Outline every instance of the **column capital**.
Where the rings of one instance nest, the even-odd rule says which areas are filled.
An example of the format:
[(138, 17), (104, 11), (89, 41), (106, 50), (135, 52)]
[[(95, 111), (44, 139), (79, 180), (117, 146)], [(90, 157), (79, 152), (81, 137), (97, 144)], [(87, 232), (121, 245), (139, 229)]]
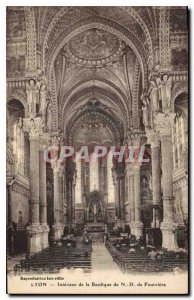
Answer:
[(132, 170), (133, 168), (131, 163), (126, 163), (126, 168), (125, 166), (127, 173), (127, 175), (130, 175), (128, 176), (132, 175)]
[(141, 131), (137, 132), (130, 131), (132, 132), (127, 132), (125, 139), (125, 144), (127, 144), (129, 146), (140, 146), (146, 143), (146, 138), (145, 133)]
[(53, 132), (50, 136), (50, 141), (52, 145), (59, 145), (62, 138), (61, 134), (58, 132), (54, 133)]
[(44, 133), (41, 134), (39, 138), (40, 144), (40, 151), (44, 151), (50, 144), (50, 136), (49, 134), (44, 132)]
[(53, 171), (54, 176), (55, 175), (59, 174), (60, 168), (56, 160), (55, 163), (51, 163), (51, 167)]
[(151, 144), (151, 147), (159, 147), (160, 145), (160, 139), (159, 132), (152, 129), (146, 129), (147, 141), (148, 144)]
[(132, 168), (133, 172), (140, 172), (141, 164), (134, 164)]
[(176, 114), (174, 113), (167, 114), (159, 113), (157, 116), (156, 122), (156, 126), (158, 133), (159, 131), (160, 137), (165, 136), (170, 136), (172, 132), (173, 124), (174, 126), (174, 121)]
[(43, 123), (41, 118), (39, 117), (35, 117), (37, 118), (24, 118), (23, 121), (24, 127), (24, 131), (28, 132), (30, 140), (39, 140), (39, 138), (43, 131)]
[(137, 162), (139, 163), (127, 163), (126, 165), (127, 175), (130, 176), (134, 174), (134, 171), (139, 171), (141, 167), (141, 163)]

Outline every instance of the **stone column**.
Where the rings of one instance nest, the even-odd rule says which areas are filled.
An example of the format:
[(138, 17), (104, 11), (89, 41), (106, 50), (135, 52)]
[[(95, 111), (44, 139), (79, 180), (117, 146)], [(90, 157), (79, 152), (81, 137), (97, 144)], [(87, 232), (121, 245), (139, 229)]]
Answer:
[(138, 238), (143, 235), (142, 234), (143, 225), (141, 221), (141, 209), (140, 188), (140, 166), (137, 166), (128, 164), (127, 168), (128, 184), (128, 206), (126, 206), (127, 216), (128, 214), (128, 219), (127, 221), (130, 226), (131, 231), (131, 235), (132, 234), (136, 235)]
[(59, 239), (60, 239), (63, 233), (63, 227), (61, 215), (62, 211), (62, 201), (63, 197), (62, 192), (63, 187), (62, 186), (62, 177), (61, 177), (63, 172), (62, 168), (63, 168), (59, 159), (60, 155), (60, 150), (62, 146), (63, 141), (61, 135), (58, 133), (52, 135), (51, 139), (52, 145), (51, 158), (51, 166), (53, 170), (54, 186), (54, 225), (52, 226), (54, 239), (58, 240)]
[(46, 162), (44, 158), (44, 148), (41, 144), (39, 155), (40, 177), (40, 183), (39, 187), (40, 195), (40, 223), (42, 227), (42, 249), (47, 248), (49, 244), (48, 243), (48, 237), (49, 227), (47, 224), (47, 199), (46, 180)]
[(64, 200), (64, 170), (63, 166), (61, 166), (59, 172), (59, 198), (60, 204), (59, 202), (60, 210), (60, 221), (62, 228), (63, 226), (63, 216)]
[(61, 224), (61, 205), (59, 189), (59, 168), (55, 167), (53, 167), (54, 183), (54, 222), (53, 229), (54, 239), (60, 239), (63, 232)]
[(160, 159), (161, 155), (160, 150), (160, 144), (159, 137), (158, 133), (153, 130), (147, 130), (146, 132), (148, 139), (148, 143), (152, 144), (151, 145), (151, 153), (152, 173), (152, 179), (153, 199), (153, 218), (152, 227), (155, 228), (159, 228), (160, 226), (161, 218), (160, 211), (162, 207), (161, 198), (161, 180)]
[(141, 220), (141, 207), (140, 188), (141, 190), (140, 183), (140, 173), (141, 161), (139, 161), (140, 149), (145, 140), (145, 134), (142, 132), (129, 132), (127, 135), (126, 141), (129, 148), (129, 156), (127, 160), (128, 160), (129, 166), (129, 175), (130, 173), (129, 180), (130, 197), (131, 211), (131, 224), (130, 222), (131, 233), (135, 235), (138, 239), (139, 238), (143, 236), (143, 224)]
[(63, 185), (63, 223), (65, 228), (67, 225), (67, 188), (66, 184), (67, 186), (66, 177), (66, 172), (64, 169)]
[(128, 174), (129, 176), (129, 193), (130, 209), (130, 222), (131, 234), (134, 234), (133, 226), (135, 219), (135, 211), (134, 206), (135, 208), (134, 201), (134, 175), (131, 169), (130, 169)]
[(140, 189), (140, 165), (135, 165), (133, 166), (134, 182), (134, 214), (135, 218), (134, 222), (132, 226), (134, 234), (137, 238), (143, 236), (143, 224), (141, 220), (141, 208)]
[(156, 120), (157, 126), (157, 130), (159, 131), (161, 140), (162, 160), (162, 170), (163, 178), (162, 176), (163, 199), (163, 221), (161, 225), (162, 234), (163, 238), (162, 246), (169, 250), (173, 250), (177, 248), (177, 245), (175, 237), (175, 229), (177, 225), (174, 219), (174, 208), (173, 185), (172, 173), (173, 169), (173, 162), (172, 139), (172, 127), (174, 123), (175, 114), (171, 113), (167, 115), (159, 113)]
[(29, 132), (30, 144), (30, 202), (29, 200), (30, 205), (31, 225), (27, 228), (28, 232), (28, 249), (29, 253), (34, 253), (40, 251), (42, 248), (41, 238), (42, 236), (42, 227), (40, 226), (39, 215), (39, 206), (40, 202), (39, 187), (39, 136), (41, 132), (41, 118), (30, 118), (28, 119), (24, 119), (25, 130)]
[[(114, 187), (114, 191), (115, 207), (115, 215), (118, 220), (118, 215), (117, 217), (118, 211), (118, 198), (117, 183), (117, 178), (116, 169), (115, 167), (113, 168), (112, 169), (113, 183)], [(115, 224), (117, 225), (116, 222)]]
[(122, 227), (121, 212), (121, 177), (118, 173), (117, 176), (117, 183), (118, 199), (118, 205), (117, 203), (118, 207), (117, 205), (118, 213), (118, 217), (117, 224), (121, 229)]
[(76, 186), (75, 179), (73, 179), (72, 184), (72, 221), (71, 219), (72, 224), (72, 228), (74, 228), (76, 224), (75, 215), (75, 188)]
[(127, 184), (127, 199), (125, 196), (126, 201), (125, 204), (125, 225), (129, 225), (130, 228), (131, 215), (129, 214), (131, 213), (130, 211), (131, 205), (130, 200), (131, 202), (130, 193), (130, 180), (129, 167), (127, 164), (125, 173)]

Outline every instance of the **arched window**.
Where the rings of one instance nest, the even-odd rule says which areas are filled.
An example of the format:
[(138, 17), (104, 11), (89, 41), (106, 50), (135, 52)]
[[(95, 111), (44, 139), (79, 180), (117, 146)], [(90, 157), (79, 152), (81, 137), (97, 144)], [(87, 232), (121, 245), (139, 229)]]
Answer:
[(76, 163), (76, 179), (75, 194), (75, 203), (81, 203), (82, 199), (81, 181), (81, 160), (79, 159)]
[(107, 179), (108, 195), (108, 202), (113, 202), (115, 201), (114, 194), (115, 196), (114, 192), (114, 188), (112, 172), (113, 163), (112, 162), (112, 157), (111, 155), (107, 155)]

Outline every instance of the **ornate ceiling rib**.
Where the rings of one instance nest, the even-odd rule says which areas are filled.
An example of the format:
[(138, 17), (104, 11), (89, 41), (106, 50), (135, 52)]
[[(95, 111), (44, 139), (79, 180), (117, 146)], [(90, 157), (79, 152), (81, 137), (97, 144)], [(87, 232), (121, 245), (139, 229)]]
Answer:
[(91, 87), (91, 85), (94, 89), (96, 85), (99, 84), (100, 87), (106, 87), (105, 90), (110, 90), (114, 94), (121, 99), (128, 115), (129, 112), (127, 99), (124, 93), (116, 86), (111, 82), (101, 77), (95, 76), (93, 77), (85, 78), (72, 87), (63, 97), (64, 107), (63, 105), (63, 110), (65, 109), (69, 102), (71, 98), (72, 97), (80, 90), (81, 90), (85, 88)]
[[(105, 80), (106, 84), (107, 83), (109, 82), (111, 87), (114, 87), (116, 91), (118, 91), (121, 96), (126, 98), (127, 100), (128, 96), (127, 89), (126, 90), (125, 82), (123, 82), (119, 76), (112, 71), (107, 69), (108, 68), (103, 68), (103, 71), (94, 69), (93, 70), (89, 69), (80, 68), (78, 71), (76, 68), (76, 72), (74, 72), (73, 76), (67, 76), (70, 78), (65, 78), (65, 81), (63, 86), (64, 90), (66, 90), (67, 94), (70, 90), (75, 88), (80, 81), (81, 79), (83, 83), (83, 77), (86, 81), (84, 82), (92, 80), (95, 81), (100, 81), (98, 82)], [(60, 98), (60, 101), (62, 101), (64, 97), (63, 93)], [(95, 83), (94, 81), (94, 85), (95, 87)]]
[(147, 26), (144, 21), (135, 9), (136, 8), (130, 7), (120, 7), (122, 8), (129, 12), (130, 14), (141, 27), (143, 30), (146, 36), (147, 41), (149, 48), (149, 63), (151, 64), (150, 68), (153, 68), (153, 49), (151, 36)]
[[(111, 93), (97, 87), (94, 90), (91, 86), (90, 88), (81, 91), (73, 97), (73, 101), (69, 101), (69, 104), (67, 109), (62, 114), (62, 119), (64, 119), (66, 123), (72, 116), (72, 114), (74, 114), (76, 110), (81, 109), (88, 99), (92, 99), (92, 97), (94, 97), (100, 100), (105, 105), (107, 110), (111, 110), (117, 115), (119, 119), (123, 120), (127, 120), (126, 115), (126, 111), (122, 103), (119, 98), (116, 98), (114, 94), (111, 94)], [(125, 126), (129, 123), (125, 122), (124, 122)]]
[(115, 138), (115, 142), (118, 144), (120, 143), (124, 135), (123, 134), (123, 128), (119, 121), (114, 119), (106, 112), (102, 110), (100, 106), (101, 106), (100, 102), (96, 101), (96, 99), (94, 99), (90, 101), (85, 105), (85, 109), (79, 113), (73, 118), (71, 120), (67, 127), (67, 132), (68, 142), (73, 146), (76, 141), (76, 137), (81, 127), (82, 126), (90, 120), (92, 120), (92, 122), (97, 123), (102, 122), (104, 125), (109, 127)]

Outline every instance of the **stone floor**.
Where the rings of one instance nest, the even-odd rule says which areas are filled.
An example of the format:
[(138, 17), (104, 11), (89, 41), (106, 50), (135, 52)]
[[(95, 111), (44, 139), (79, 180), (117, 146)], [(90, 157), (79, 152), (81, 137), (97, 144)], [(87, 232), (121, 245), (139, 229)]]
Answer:
[(92, 272), (95, 271), (103, 271), (101, 270), (110, 271), (108, 272), (113, 271), (118, 273), (116, 274), (121, 273), (121, 272), (118, 266), (113, 260), (110, 254), (103, 243), (98, 243), (100, 244), (93, 244), (92, 247), (91, 263), (92, 267)]

